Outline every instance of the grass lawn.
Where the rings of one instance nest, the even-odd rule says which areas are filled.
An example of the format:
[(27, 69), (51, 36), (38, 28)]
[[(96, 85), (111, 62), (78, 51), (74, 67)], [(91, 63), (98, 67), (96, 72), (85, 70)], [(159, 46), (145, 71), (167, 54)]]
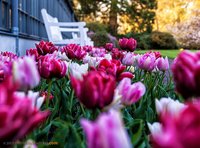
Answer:
[[(159, 51), (160, 52), (162, 56), (167, 56), (169, 58), (173, 59), (182, 51), (178, 50), (152, 50), (153, 51)], [(145, 53), (146, 52), (151, 50), (149, 50), (137, 50), (134, 52), (141, 54)], [(198, 50), (191, 50), (189, 51), (195, 52)]]

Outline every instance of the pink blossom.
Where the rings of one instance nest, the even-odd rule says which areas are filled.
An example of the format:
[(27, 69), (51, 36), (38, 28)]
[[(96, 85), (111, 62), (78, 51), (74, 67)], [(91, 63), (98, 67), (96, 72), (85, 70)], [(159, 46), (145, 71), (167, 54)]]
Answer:
[(164, 58), (162, 57), (158, 58), (157, 57), (156, 64), (157, 68), (161, 71), (165, 71), (169, 69), (169, 62), (167, 57)]
[(58, 51), (58, 48), (51, 42), (46, 41), (46, 42), (42, 40), (42, 41), (39, 42), (39, 44), (36, 44), (37, 52), (38, 50), (39, 55), (44, 55), (53, 53), (54, 51)]
[(121, 103), (125, 105), (130, 105), (138, 101), (144, 94), (146, 90), (144, 84), (140, 82), (139, 82), (132, 84), (131, 83), (131, 79), (127, 78), (122, 79), (118, 85), (117, 89), (122, 98), (121, 99)]
[(99, 116), (97, 120), (93, 122), (88, 120), (84, 119), (81, 120), (81, 124), (83, 128), (86, 135), (87, 141), (87, 147), (90, 148), (132, 148), (130, 140), (126, 131), (123, 124), (122, 118), (119, 112), (112, 110), (108, 113), (103, 113)]
[(134, 64), (135, 60), (135, 55), (133, 53), (129, 52), (125, 54), (122, 60), (122, 63), (125, 65), (130, 66)]
[(155, 68), (156, 64), (155, 65), (156, 60), (155, 56), (151, 54), (145, 53), (147, 54), (142, 55), (139, 57), (138, 58), (138, 67), (142, 69), (147, 71), (151, 71)]

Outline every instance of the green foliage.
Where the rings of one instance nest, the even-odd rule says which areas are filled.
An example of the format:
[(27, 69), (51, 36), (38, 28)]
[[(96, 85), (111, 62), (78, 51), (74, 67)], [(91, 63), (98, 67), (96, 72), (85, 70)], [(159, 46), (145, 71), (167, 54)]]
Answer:
[[(94, 20), (94, 18), (101, 18), (101, 22), (108, 24), (109, 24), (109, 27), (112, 34), (116, 35), (118, 25), (117, 22), (117, 16), (127, 16), (130, 18), (127, 23), (131, 26), (135, 32), (145, 32), (143, 31), (151, 32), (152, 30), (152, 26), (154, 22), (155, 15), (155, 11), (154, 11), (157, 7), (157, 1), (155, 0), (136, 0), (138, 1), (132, 0), (102, 0), (78, 0), (79, 6), (81, 7), (74, 6), (76, 14), (80, 19), (86, 21), (90, 18), (89, 20)], [(105, 8), (106, 9), (101, 9), (101, 8)]]
[(93, 23), (87, 23), (87, 25), (86, 25), (90, 31), (97, 32), (107, 32), (108, 28), (108, 26), (107, 25), (96, 22), (91, 22)]
[(151, 35), (151, 37), (152, 47), (156, 49), (164, 49), (162, 48), (169, 49), (177, 49), (178, 47), (177, 43), (173, 36), (174, 35), (169, 34), (171, 33), (161, 32), (153, 32)]
[(131, 33), (133, 32), (126, 34), (125, 36), (129, 38), (131, 37), (137, 40), (138, 46), (137, 44), (137, 48), (142, 49), (146, 49), (144, 50), (151, 49), (177, 49), (178, 47), (178, 45), (176, 41), (173, 36), (169, 33), (163, 32), (158, 32), (146, 33), (148, 32), (140, 33)]
[(110, 38), (109, 38), (107, 33), (103, 32), (99, 32), (95, 33), (95, 34), (91, 36), (92, 41), (94, 41), (94, 46), (100, 47), (105, 45), (106, 43), (111, 42)]
[(131, 33), (133, 32), (129, 33), (126, 35), (126, 37), (131, 38), (131, 37), (137, 40), (137, 48), (142, 49), (148, 49), (152, 48), (151, 45), (151, 41), (150, 34), (145, 32), (146, 33)]

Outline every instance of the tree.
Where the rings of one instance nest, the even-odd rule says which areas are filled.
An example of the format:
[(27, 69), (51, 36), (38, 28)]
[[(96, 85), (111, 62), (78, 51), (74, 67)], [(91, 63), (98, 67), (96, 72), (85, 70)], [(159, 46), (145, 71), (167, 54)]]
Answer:
[(131, 27), (132, 25), (132, 31), (137, 32), (145, 32), (143, 31), (151, 32), (152, 30), (152, 26), (154, 22), (155, 14), (154, 10), (157, 8), (157, 4), (156, 0), (76, 0), (72, 2), (74, 2), (74, 6), (76, 14), (79, 18), (80, 20), (87, 21), (99, 21), (103, 23), (105, 23), (109, 25), (110, 32), (115, 35), (116, 33), (117, 35), (118, 24), (123, 21), (124, 16), (125, 17), (130, 19), (126, 19), (126, 23), (128, 23)]

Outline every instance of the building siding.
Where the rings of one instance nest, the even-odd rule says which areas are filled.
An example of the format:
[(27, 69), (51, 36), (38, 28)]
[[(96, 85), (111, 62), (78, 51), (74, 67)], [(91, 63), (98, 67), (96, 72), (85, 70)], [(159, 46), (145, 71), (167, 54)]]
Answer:
[[(17, 35), (13, 32), (12, 11), (12, 5), (13, 0), (0, 0), (0, 12), (0, 50), (3, 51), (13, 51), (20, 50), (18, 54), (24, 54), (26, 49), (30, 48), (34, 48), (33, 43), (34, 43), (40, 40), (47, 40), (47, 34), (44, 26), (43, 21), (41, 14), (41, 8), (45, 8), (49, 14), (53, 16), (58, 18), (59, 21), (68, 22), (72, 22), (76, 21), (76, 19), (74, 15), (73, 10), (68, 0), (18, 0), (18, 7), (17, 5), (18, 13), (18, 27), (19, 31)], [(19, 43), (14, 43), (15, 45), (13, 50), (13, 44), (12, 42), (12, 46), (8, 45), (7, 46), (4, 44), (8, 44), (6, 40), (4, 39), (9, 40), (10, 37), (10, 43), (15, 38), (19, 38), (14, 41)], [(28, 45), (25, 44), (27, 43)]]

